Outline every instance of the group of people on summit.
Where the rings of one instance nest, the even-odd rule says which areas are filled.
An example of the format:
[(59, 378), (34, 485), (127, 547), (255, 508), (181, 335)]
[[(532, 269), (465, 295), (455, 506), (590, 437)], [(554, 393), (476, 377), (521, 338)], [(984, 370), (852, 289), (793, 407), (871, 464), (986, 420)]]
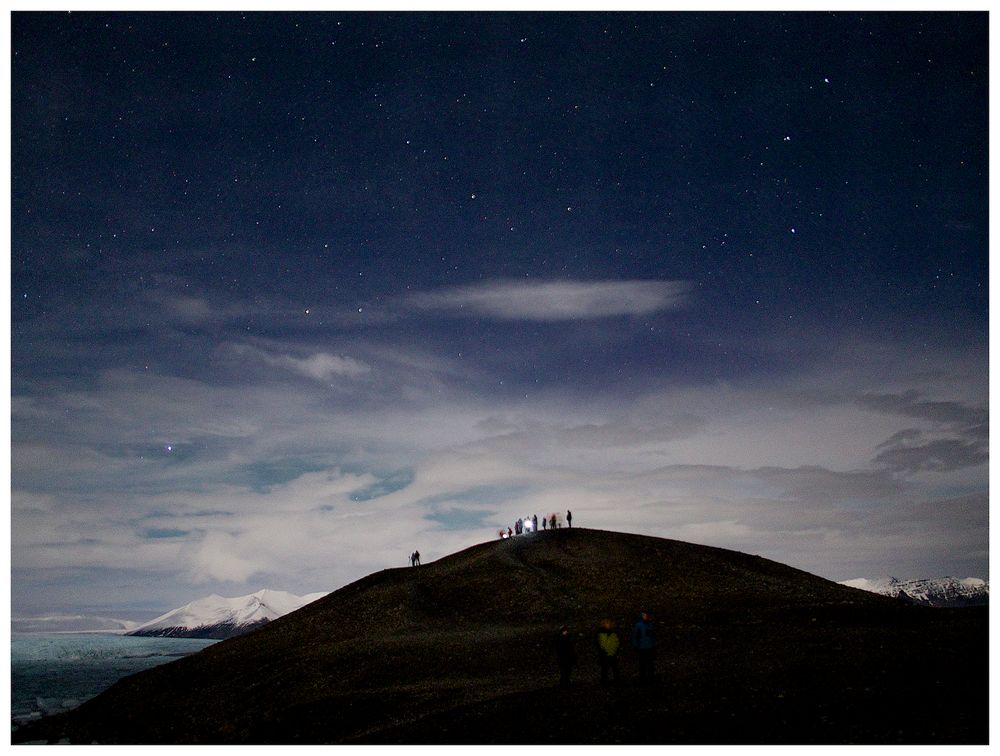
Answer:
[[(537, 514), (529, 518), (519, 518), (512, 527), (502, 528), (498, 530), (498, 538), (508, 538), (530, 532), (537, 532), (539, 529), (539, 521)], [(541, 519), (541, 530), (562, 528), (562, 519), (560, 515), (553, 513)], [(565, 520), (568, 528), (572, 528), (572, 512), (567, 509)]]
[[(519, 518), (512, 527), (498, 529), (498, 537), (502, 539), (530, 532), (538, 532), (539, 521), (537, 514), (529, 518)], [(562, 528), (562, 519), (560, 515), (553, 513), (541, 519), (542, 530), (549, 529)], [(419, 551), (414, 551), (409, 557), (410, 567), (420, 566), (420, 556)], [(572, 528), (572, 512), (567, 510), (565, 520), (568, 528)]]
[[(643, 609), (638, 620), (633, 626), (629, 637), (630, 643), (636, 655), (639, 684), (651, 684), (654, 679), (654, 671), (656, 640), (651, 614)], [(619, 659), (622, 643), (613, 620), (605, 619), (599, 625), (594, 636), (595, 650), (601, 673), (600, 681), (602, 685), (608, 685), (610, 679), (616, 685), (620, 683), (619, 668)], [(569, 687), (572, 670), (577, 661), (573, 637), (568, 626), (563, 625), (560, 629), (555, 642), (556, 659), (560, 675), (560, 687)]]

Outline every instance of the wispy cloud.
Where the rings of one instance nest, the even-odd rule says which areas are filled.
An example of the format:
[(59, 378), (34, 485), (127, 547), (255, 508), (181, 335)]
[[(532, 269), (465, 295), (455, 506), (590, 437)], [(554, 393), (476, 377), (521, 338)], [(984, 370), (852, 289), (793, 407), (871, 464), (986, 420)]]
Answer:
[(687, 303), (690, 286), (684, 281), (656, 281), (636, 280), (587, 282), (575, 281), (532, 282), (501, 280), (475, 285), (456, 287), (414, 294), (407, 301), (409, 307), (419, 310), (436, 311), (488, 317), (504, 320), (555, 321), (592, 319), (626, 315), (647, 315), (659, 311), (680, 308)]
[(951, 471), (986, 464), (989, 459), (988, 411), (984, 408), (955, 401), (934, 401), (923, 399), (917, 391), (909, 391), (899, 394), (864, 395), (858, 402), (867, 409), (910, 418), (925, 423), (925, 428), (904, 428), (876, 447), (877, 454), (873, 460), (873, 465), (898, 472), (913, 473), (924, 471)]
[(154, 292), (148, 295), (151, 302), (161, 307), (165, 315), (182, 323), (193, 324), (200, 324), (208, 322), (220, 322), (235, 317), (238, 313), (231, 308), (220, 309), (212, 305), (207, 297)]
[(937, 438), (923, 441), (923, 435), (917, 430), (917, 435), (901, 439), (897, 433), (895, 439), (880, 446), (881, 450), (873, 461), (875, 465), (896, 471), (914, 473), (922, 471), (949, 471), (982, 465), (989, 462), (988, 439)]
[(863, 406), (872, 410), (942, 423), (969, 427), (984, 424), (988, 417), (985, 409), (954, 401), (933, 401), (921, 398), (919, 392), (912, 390), (897, 394), (866, 394), (858, 402)]
[(228, 349), (235, 354), (321, 382), (329, 382), (339, 378), (355, 378), (369, 374), (372, 367), (357, 359), (343, 355), (318, 352), (302, 355), (276, 352), (245, 344), (230, 344)]

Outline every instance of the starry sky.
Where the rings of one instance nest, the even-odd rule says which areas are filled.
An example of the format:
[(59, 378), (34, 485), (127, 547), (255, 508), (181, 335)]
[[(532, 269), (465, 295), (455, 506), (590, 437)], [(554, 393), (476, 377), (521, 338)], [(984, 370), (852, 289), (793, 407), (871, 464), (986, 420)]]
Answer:
[(11, 17), (11, 601), (14, 620), (61, 617), (143, 620), (211, 592), (234, 597), (265, 587), (302, 594), (333, 589), (381, 568), (404, 566), (415, 548), (426, 562), (490, 539), (521, 516), (573, 510), (575, 525), (642, 533), (756, 553), (829, 578), (988, 576), (988, 406), (987, 13), (574, 12), (14, 13)]

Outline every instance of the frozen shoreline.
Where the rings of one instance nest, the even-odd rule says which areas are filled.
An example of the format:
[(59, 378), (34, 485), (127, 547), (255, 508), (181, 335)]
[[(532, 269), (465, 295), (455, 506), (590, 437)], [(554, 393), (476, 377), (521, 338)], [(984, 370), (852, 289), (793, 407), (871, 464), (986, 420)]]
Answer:
[(93, 632), (62, 631), (45, 633), (11, 633), (11, 721), (13, 727), (75, 708), (106, 690), (122, 678), (200, 651), (216, 641), (201, 639), (152, 638), (132, 637), (119, 632)]

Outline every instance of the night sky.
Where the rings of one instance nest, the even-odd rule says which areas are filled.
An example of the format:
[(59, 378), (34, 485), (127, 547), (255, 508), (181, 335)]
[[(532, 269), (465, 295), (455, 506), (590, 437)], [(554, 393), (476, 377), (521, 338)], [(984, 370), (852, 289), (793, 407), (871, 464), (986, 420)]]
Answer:
[(428, 561), (491, 538), (521, 516), (573, 510), (575, 525), (668, 537), (759, 554), (829, 578), (988, 576), (988, 34), (986, 13), (17, 13), (11, 19), (11, 277), (12, 611), (14, 619), (69, 615), (142, 620), (212, 592), (233, 597), (265, 587), (302, 594), (334, 589), (378, 569), (404, 566), (414, 548)]

